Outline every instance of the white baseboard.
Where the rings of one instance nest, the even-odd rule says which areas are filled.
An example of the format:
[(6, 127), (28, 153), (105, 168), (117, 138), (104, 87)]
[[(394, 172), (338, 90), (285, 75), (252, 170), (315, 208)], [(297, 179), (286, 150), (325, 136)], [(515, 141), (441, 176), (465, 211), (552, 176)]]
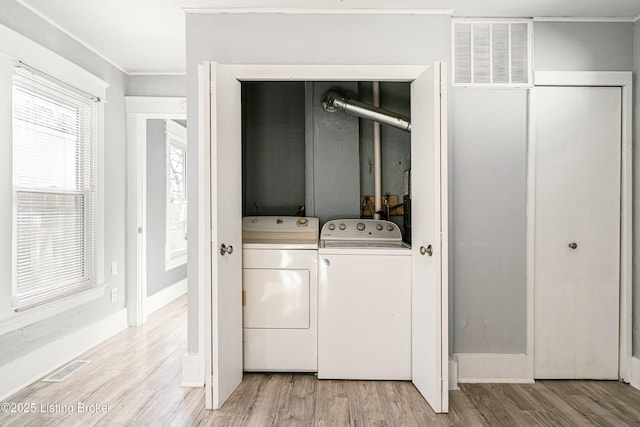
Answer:
[(128, 327), (127, 316), (127, 310), (123, 309), (106, 318), (55, 341), (47, 344), (7, 364), (0, 367), (0, 401), (4, 400), (25, 387), (65, 364), (109, 338)]
[(459, 390), (458, 383), (458, 367), (457, 362), (455, 359), (451, 358), (452, 359), (449, 359), (448, 371), (449, 377), (448, 386), (449, 384), (449, 390)]
[(631, 378), (630, 385), (639, 390), (640, 390), (640, 358), (635, 357), (631, 357)]
[(528, 358), (526, 354), (464, 354), (453, 354), (458, 366), (458, 376), (457, 381), (460, 383), (533, 383), (534, 381), (529, 371)]
[(160, 309), (187, 292), (187, 280), (186, 278), (153, 294), (146, 299), (146, 311), (148, 315)]
[(204, 360), (199, 353), (186, 353), (183, 358), (182, 370), (183, 374), (181, 385), (181, 387), (204, 387)]

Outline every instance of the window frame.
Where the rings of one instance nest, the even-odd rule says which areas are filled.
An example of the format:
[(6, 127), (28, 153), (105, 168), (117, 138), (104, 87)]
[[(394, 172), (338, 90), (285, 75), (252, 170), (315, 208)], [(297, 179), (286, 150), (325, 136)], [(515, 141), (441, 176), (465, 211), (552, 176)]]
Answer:
[[(11, 140), (11, 78), (15, 61), (21, 61), (59, 80), (67, 82), (79, 89), (100, 98), (97, 108), (97, 183), (98, 187), (97, 210), (97, 223), (96, 266), (98, 286), (81, 292), (21, 311), (16, 311), (11, 307), (13, 271), (12, 227), (13, 209), (11, 184), (4, 188), (0, 187), (0, 194), (7, 207), (0, 209), (0, 224), (6, 224), (0, 228), (1, 245), (0, 250), (5, 255), (0, 263), (4, 272), (1, 282), (5, 284), (0, 287), (0, 334), (4, 334), (46, 319), (104, 296), (105, 292), (104, 263), (104, 120), (105, 110), (104, 106), (107, 101), (107, 90), (110, 84), (76, 64), (10, 28), (0, 23), (0, 95), (0, 112), (4, 112), (0, 120), (0, 135), (7, 140)], [(11, 183), (11, 143), (0, 147), (0, 158), (4, 159), (6, 183)]]
[[(11, 162), (12, 176), (11, 190), (13, 195), (12, 210), (12, 253), (11, 306), (14, 311), (24, 311), (98, 286), (97, 264), (98, 240), (98, 145), (98, 106), (101, 100), (20, 61), (15, 61), (11, 78), (12, 94), (12, 106), (11, 121), (12, 129), (11, 142), (12, 154), (15, 154), (17, 141), (15, 132), (16, 120), (22, 120), (16, 116), (16, 92), (21, 91), (32, 98), (40, 98), (46, 103), (63, 105), (76, 110), (75, 120), (82, 121), (82, 126), (76, 135), (80, 138), (77, 142), (82, 166), (73, 166), (76, 182), (81, 188), (62, 188), (40, 184), (27, 185), (16, 182), (16, 159), (12, 156)], [(34, 286), (21, 294), (18, 270), (19, 252), (19, 240), (18, 211), (21, 205), (19, 201), (22, 194), (81, 197), (83, 206), (79, 217), (81, 221), (81, 243), (82, 277), (67, 283), (62, 281), (46, 286)], [(77, 176), (78, 170), (88, 169), (88, 175), (81, 178)], [(43, 127), (46, 123), (38, 122), (32, 124), (38, 128)], [(47, 209), (47, 204), (43, 203), (42, 208)], [(88, 148), (82, 146), (88, 143)], [(78, 162), (74, 155), (74, 162)]]
[[(188, 249), (186, 243), (184, 250), (174, 253), (170, 250), (169, 243), (170, 230), (169, 225), (169, 214), (171, 207), (171, 186), (169, 170), (170, 170), (170, 154), (171, 146), (175, 146), (184, 151), (185, 155), (184, 174), (185, 201), (188, 210), (187, 179), (187, 160), (188, 153), (186, 135), (186, 129), (172, 120), (166, 118), (165, 139), (165, 234), (165, 272), (187, 263), (187, 253)], [(185, 240), (187, 231), (185, 223)]]

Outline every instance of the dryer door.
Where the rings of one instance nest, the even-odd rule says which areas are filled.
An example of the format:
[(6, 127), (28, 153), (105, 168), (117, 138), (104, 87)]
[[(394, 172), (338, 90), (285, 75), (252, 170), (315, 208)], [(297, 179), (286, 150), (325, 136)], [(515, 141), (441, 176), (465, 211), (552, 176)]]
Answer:
[(310, 325), (310, 278), (308, 270), (279, 269), (243, 269), (243, 290), (244, 294), (243, 327), (249, 329), (308, 329)]

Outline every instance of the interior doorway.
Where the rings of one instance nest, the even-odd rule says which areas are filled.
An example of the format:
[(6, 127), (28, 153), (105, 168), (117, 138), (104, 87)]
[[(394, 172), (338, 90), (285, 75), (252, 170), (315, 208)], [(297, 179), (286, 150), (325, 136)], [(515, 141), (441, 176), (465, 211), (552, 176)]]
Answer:
[[(159, 133), (157, 144), (161, 145), (159, 152), (169, 154), (171, 142), (183, 139), (182, 123), (186, 125), (186, 97), (126, 97), (127, 125), (127, 174), (129, 178), (127, 189), (127, 301), (129, 324), (135, 326), (143, 324), (150, 313), (186, 291), (186, 279), (182, 285), (165, 288), (162, 292), (149, 295), (150, 288), (148, 282), (148, 199), (148, 141), (151, 134)], [(174, 268), (178, 261), (175, 250), (166, 257), (166, 263), (159, 267), (163, 270)], [(162, 164), (157, 165), (162, 173), (164, 168), (169, 165), (162, 155)], [(169, 241), (170, 237), (168, 232), (164, 237)], [(167, 204), (167, 212), (171, 208)], [(160, 192), (164, 191), (161, 185)]]
[(446, 125), (446, 68), (440, 62), (429, 66), (229, 66), (212, 63), (199, 66), (199, 157), (204, 178), (199, 188), (199, 215), (203, 220), (197, 234), (212, 238), (199, 240), (200, 289), (207, 307), (202, 323), (206, 342), (206, 402), (208, 408), (219, 408), (242, 380), (242, 336), (241, 275), (242, 261), (240, 251), (228, 252), (230, 247), (241, 248), (242, 191), (241, 144), (241, 81), (287, 80), (316, 81), (411, 81), (411, 114), (414, 118), (412, 125), (411, 158), (421, 167), (412, 167), (412, 208), (421, 215), (412, 225), (412, 305), (412, 358), (413, 362), (412, 381), (436, 412), (448, 412), (448, 304), (447, 265), (448, 259)]

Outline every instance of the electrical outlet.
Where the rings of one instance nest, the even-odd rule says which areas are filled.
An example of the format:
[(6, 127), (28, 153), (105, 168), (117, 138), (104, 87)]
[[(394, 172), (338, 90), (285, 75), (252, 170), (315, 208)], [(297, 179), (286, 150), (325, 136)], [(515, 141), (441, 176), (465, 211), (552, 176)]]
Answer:
[(117, 301), (117, 288), (113, 288), (112, 290), (111, 288), (110, 298), (110, 302), (112, 303), (116, 301)]
[(118, 268), (117, 261), (113, 261), (111, 264), (111, 273), (112, 275), (116, 275), (118, 271)]

